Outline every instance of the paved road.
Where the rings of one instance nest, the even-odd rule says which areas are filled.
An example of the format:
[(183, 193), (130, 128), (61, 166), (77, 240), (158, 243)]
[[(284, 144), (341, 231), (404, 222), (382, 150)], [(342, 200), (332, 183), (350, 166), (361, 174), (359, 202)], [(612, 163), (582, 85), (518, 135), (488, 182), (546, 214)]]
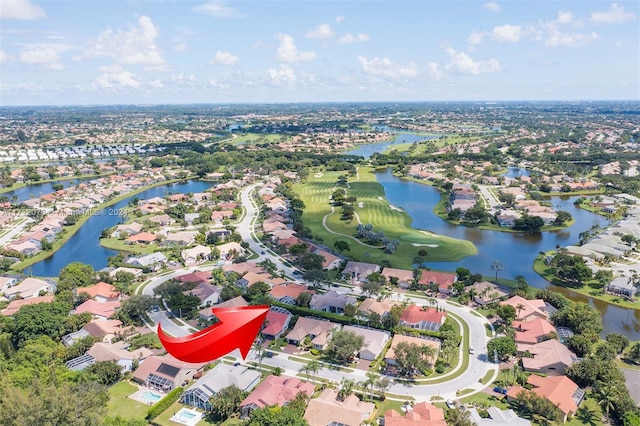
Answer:
[(33, 218), (27, 217), (19, 218), (19, 222), (11, 227), (7, 233), (0, 237), (0, 247), (3, 247), (13, 240), (17, 236), (22, 233), (25, 227), (29, 224), (34, 222)]
[[(478, 186), (483, 197), (489, 205), (488, 210), (492, 210), (502, 208), (502, 204), (500, 202), (490, 190), (488, 186), (484, 185), (478, 185)], [(491, 188), (496, 188), (492, 186)], [(485, 207), (486, 209), (486, 204)]]

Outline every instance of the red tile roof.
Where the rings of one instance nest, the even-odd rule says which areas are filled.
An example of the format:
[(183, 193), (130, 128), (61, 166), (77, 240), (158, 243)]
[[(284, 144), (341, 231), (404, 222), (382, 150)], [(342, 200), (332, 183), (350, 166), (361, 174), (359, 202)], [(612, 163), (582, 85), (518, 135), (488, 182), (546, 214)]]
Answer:
[(411, 305), (405, 309), (401, 315), (400, 320), (409, 324), (414, 324), (422, 322), (430, 322), (434, 323), (443, 324), (446, 317), (446, 312), (438, 312), (433, 308), (427, 308), (423, 311), (424, 307), (419, 306), (415, 305)]
[(403, 415), (394, 410), (389, 410), (384, 413), (384, 426), (390, 426), (419, 425), (442, 426), (446, 426), (443, 409), (434, 406), (426, 402), (422, 402), (414, 405), (413, 409), (408, 411)]
[(299, 379), (294, 377), (280, 376), (276, 376), (270, 375), (263, 382), (259, 384), (249, 396), (241, 403), (241, 407), (253, 404), (261, 408), (275, 405), (282, 406), (287, 402), (292, 401), (298, 393), (302, 392), (306, 393), (309, 397), (313, 394), (315, 387), (312, 383), (303, 382)]
[(267, 314), (265, 321), (266, 325), (262, 331), (264, 335), (275, 336), (281, 332), (286, 322), (290, 315), (284, 313), (276, 312), (270, 310)]

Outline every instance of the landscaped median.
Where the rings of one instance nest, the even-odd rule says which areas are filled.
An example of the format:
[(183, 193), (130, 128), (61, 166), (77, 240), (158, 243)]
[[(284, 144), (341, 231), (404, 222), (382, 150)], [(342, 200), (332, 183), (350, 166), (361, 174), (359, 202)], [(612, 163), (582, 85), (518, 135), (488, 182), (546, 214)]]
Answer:
[[(420, 249), (426, 249), (428, 253), (425, 261), (456, 261), (477, 253), (477, 249), (471, 242), (434, 234), (410, 227), (413, 220), (406, 212), (391, 207), (386, 199), (383, 186), (376, 181), (374, 168), (361, 167), (358, 171), (358, 177), (349, 179), (347, 191), (347, 197), (357, 197), (353, 207), (356, 215), (351, 220), (342, 220), (341, 207), (337, 207), (333, 213), (329, 198), (337, 188), (338, 177), (345, 172), (327, 172), (315, 174), (311, 173), (306, 183), (296, 183), (293, 187), (305, 205), (303, 218), (305, 226), (310, 228), (314, 236), (322, 238), (324, 244), (330, 247), (338, 240), (346, 241), (350, 244), (349, 256), (355, 259), (375, 263), (387, 260), (395, 267), (412, 269), (412, 260), (417, 256)], [(395, 253), (385, 253), (382, 248), (377, 248), (356, 238), (356, 228), (360, 221), (363, 225), (372, 224), (374, 232), (382, 231), (387, 239), (400, 241)]]
[[(63, 228), (64, 235), (61, 238), (54, 240), (52, 250), (43, 251), (34, 256), (27, 258), (22, 261), (12, 265), (11, 269), (15, 271), (21, 271), (30, 266), (51, 256), (67, 242), (83, 225), (91, 216), (90, 214), (82, 214), (76, 223), (73, 225)], [(151, 185), (145, 186), (117, 197), (90, 210), (92, 212), (98, 211), (113, 205), (121, 201), (152, 188), (160, 186), (185, 181), (192, 179), (194, 177), (187, 177), (189, 178), (174, 179), (157, 182)]]

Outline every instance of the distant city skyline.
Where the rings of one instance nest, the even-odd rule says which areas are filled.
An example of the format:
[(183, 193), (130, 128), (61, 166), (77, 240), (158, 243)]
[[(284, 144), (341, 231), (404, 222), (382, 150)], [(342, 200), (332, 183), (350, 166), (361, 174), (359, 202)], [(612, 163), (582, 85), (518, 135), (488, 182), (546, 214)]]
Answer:
[(66, 105), (333, 102), (640, 100), (640, 3), (636, 1), (459, 1), (455, 0), (395, 1), (168, 1), (164, 0), (112, 1), (0, 0), (0, 105)]

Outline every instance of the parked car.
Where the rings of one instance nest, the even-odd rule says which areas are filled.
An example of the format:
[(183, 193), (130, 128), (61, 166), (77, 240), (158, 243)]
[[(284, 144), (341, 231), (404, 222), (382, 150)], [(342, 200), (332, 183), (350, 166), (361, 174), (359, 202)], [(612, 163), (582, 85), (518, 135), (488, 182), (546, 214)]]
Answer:
[(494, 387), (493, 390), (495, 392), (502, 394), (507, 394), (508, 390), (505, 388), (498, 387)]
[(455, 402), (452, 400), (450, 399), (446, 401), (446, 404), (449, 409), (455, 409), (456, 407)]
[(474, 348), (473, 347), (469, 347), (469, 354), (474, 354), (475, 352)]

